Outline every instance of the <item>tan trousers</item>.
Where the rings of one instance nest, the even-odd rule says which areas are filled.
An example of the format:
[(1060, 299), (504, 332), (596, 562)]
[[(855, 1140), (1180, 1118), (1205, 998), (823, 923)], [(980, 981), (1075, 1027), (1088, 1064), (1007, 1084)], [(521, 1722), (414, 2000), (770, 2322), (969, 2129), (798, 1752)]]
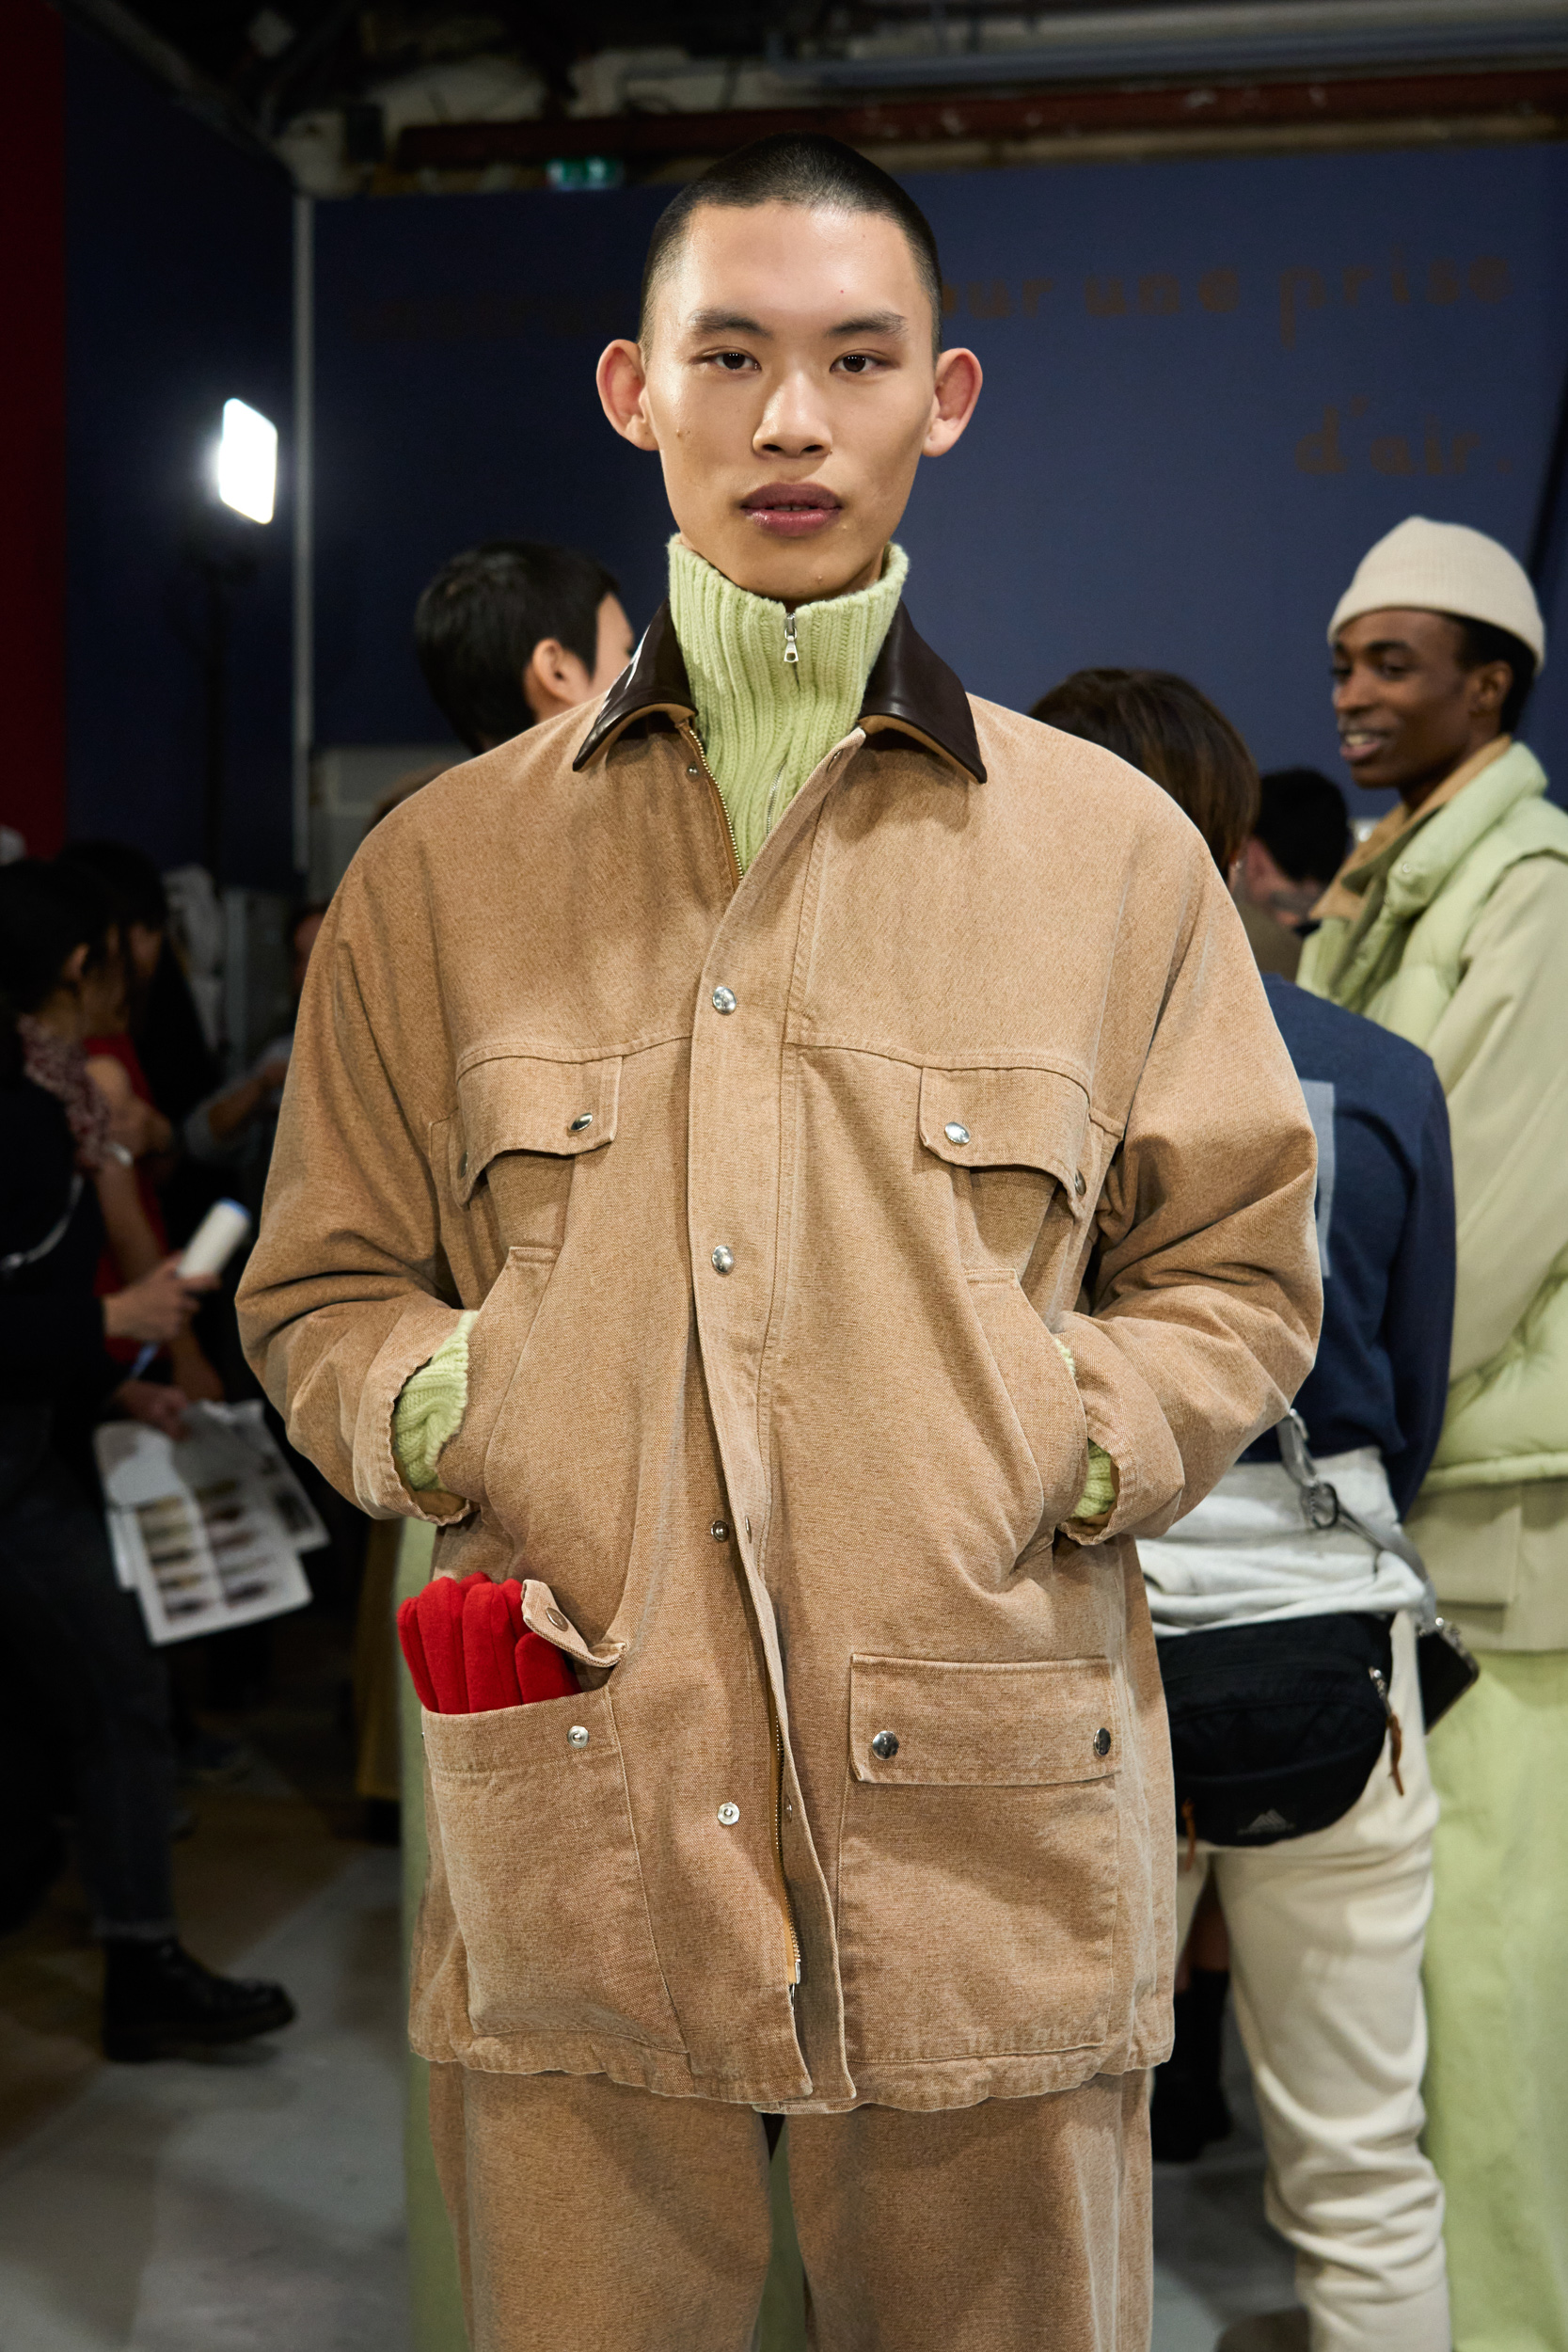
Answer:
[[(809, 2344), (823, 2352), (1147, 2352), (1150, 2325), (1151, 2263), (1146, 2074), (1097, 2078), (1074, 2091), (930, 2114), (867, 2106), (841, 2116), (793, 2118), (787, 2126), (792, 2195), (807, 2284)], [(753, 2343), (770, 2244), (768, 2150), (762, 2118), (747, 2107), (655, 2095), (597, 2077), (493, 2074), (437, 2065), (431, 2073), (432, 2135), (459, 2251), (473, 2352), (747, 2352)]]

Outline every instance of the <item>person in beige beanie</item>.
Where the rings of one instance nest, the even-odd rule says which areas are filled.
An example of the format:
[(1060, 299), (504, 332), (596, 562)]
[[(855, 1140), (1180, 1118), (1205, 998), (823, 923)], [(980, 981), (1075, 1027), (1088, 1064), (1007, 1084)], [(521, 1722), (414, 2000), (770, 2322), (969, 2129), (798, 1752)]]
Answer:
[(1568, 1945), (1568, 1816), (1559, 1795), (1568, 1770), (1568, 1099), (1561, 1022), (1568, 998), (1568, 816), (1545, 801), (1546, 775), (1515, 731), (1546, 650), (1543, 618), (1526, 571), (1499, 543), (1467, 527), (1411, 517), (1373, 546), (1329, 625), (1341, 752), (1357, 783), (1401, 795), (1320, 900), (1299, 974), (1302, 985), (1371, 1018), (1427, 1050), (1441, 1076), (1450, 1114), (1458, 1221), (1458, 1282), (1448, 1408), (1437, 1455), (1406, 1526), (1431, 1568), (1443, 1606), (1481, 1658), (1481, 1680), (1434, 1731), (1428, 1754), (1443, 1811), (1434, 1851), (1435, 1899), (1426, 1954), (1428, 2149), (1444, 2182), (1455, 2345), (1464, 2352), (1563, 2352), (1568, 2337), (1568, 2042), (1560, 2028), (1561, 1952)]

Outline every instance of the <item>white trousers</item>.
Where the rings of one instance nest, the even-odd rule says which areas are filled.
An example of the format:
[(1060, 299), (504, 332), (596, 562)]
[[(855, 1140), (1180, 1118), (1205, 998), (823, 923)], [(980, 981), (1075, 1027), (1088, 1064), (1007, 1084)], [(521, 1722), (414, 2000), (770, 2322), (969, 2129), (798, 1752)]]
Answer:
[(1388, 1744), (1357, 1804), (1332, 1828), (1258, 1851), (1199, 1846), (1196, 1865), (1178, 1868), (1178, 1933), (1184, 1939), (1207, 1875), (1212, 1871), (1227, 1925), (1238, 2024), (1250, 2064), (1268, 2159), (1266, 2207), (1270, 2220), (1297, 2250), (1297, 2289), (1311, 2317), (1310, 2352), (1450, 2352), (1441, 2184), (1418, 2145), (1427, 2036), (1419, 1970), (1432, 1896), (1432, 1840), (1438, 1811), (1427, 1767), (1411, 1619), (1396, 1617), (1391, 1703), (1403, 1729), (1401, 1797), (1390, 1773)]

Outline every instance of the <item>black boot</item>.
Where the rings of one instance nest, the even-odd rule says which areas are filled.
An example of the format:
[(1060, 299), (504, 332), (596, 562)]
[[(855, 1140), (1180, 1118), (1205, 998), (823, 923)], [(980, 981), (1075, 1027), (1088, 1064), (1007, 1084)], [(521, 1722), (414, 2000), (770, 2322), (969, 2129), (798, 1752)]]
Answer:
[(181, 2055), (190, 2049), (239, 2042), (288, 2025), (297, 2012), (283, 1987), (265, 1981), (225, 1978), (208, 1969), (173, 1937), (155, 1942), (128, 1937), (106, 1938), (103, 2046), (107, 2058), (133, 2063)]
[(1171, 2058), (1157, 2069), (1150, 2115), (1151, 2153), (1156, 2161), (1182, 2163), (1196, 2161), (1207, 2145), (1227, 2136), (1233, 2125), (1221, 2083), (1223, 2017), (1229, 1981), (1228, 1972), (1193, 1968), (1188, 1989), (1175, 1996), (1176, 2040)]

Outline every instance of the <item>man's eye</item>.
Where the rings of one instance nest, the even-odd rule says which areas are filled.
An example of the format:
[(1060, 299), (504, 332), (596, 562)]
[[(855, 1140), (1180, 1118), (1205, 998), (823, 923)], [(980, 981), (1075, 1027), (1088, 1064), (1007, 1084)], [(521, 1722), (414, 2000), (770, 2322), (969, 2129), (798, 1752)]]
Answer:
[(837, 364), (844, 372), (858, 376), (868, 373), (878, 364), (872, 355), (851, 353), (842, 356)]
[(752, 363), (751, 355), (742, 351), (728, 351), (711, 355), (716, 363), (726, 372), (736, 373), (741, 372)]

